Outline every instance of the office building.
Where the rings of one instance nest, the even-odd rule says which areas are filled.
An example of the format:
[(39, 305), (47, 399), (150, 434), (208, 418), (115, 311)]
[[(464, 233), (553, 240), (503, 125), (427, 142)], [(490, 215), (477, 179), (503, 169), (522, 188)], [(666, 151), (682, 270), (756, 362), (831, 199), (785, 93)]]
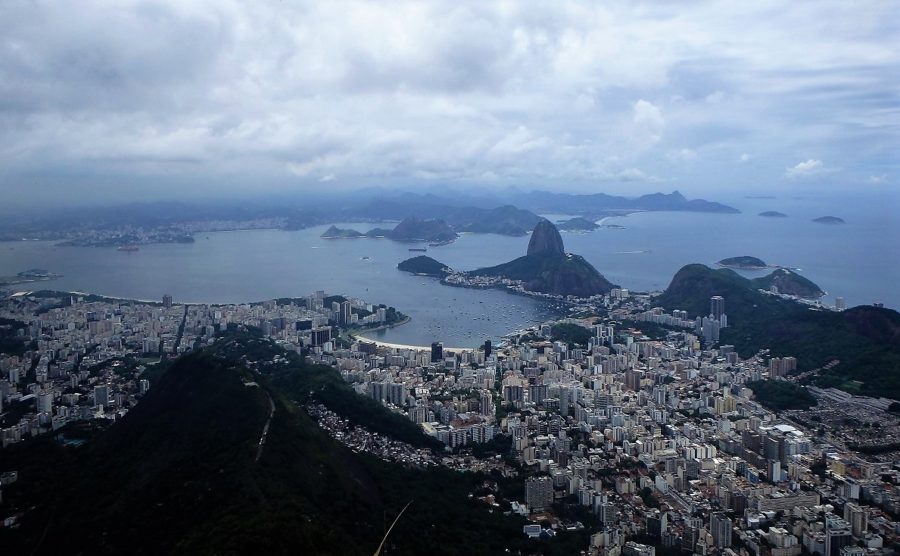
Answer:
[(710, 302), (710, 316), (716, 320), (720, 320), (720, 319), (725, 313), (725, 301), (723, 297), (718, 295), (716, 296), (712, 296)]
[(718, 548), (727, 548), (731, 546), (732, 542), (732, 531), (733, 527), (732, 520), (725, 515), (724, 512), (715, 512), (710, 515), (710, 531), (713, 537), (714, 544)]
[(443, 360), (443, 346), (441, 342), (435, 342), (431, 344), (431, 362), (434, 363), (439, 362)]
[(173, 303), (173, 299), (171, 295), (167, 294), (163, 296), (162, 301), (163, 307), (168, 309), (172, 307)]
[(540, 511), (549, 508), (553, 501), (553, 484), (551, 478), (547, 476), (541, 476), (528, 479), (525, 484), (526, 496), (526, 504), (531, 512)]

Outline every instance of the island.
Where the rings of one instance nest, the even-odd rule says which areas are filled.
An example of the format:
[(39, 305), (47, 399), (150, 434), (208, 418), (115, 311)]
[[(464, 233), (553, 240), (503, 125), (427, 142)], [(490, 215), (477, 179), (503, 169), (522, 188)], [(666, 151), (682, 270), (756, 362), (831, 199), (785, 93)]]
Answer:
[(453, 241), (459, 236), (443, 219), (422, 220), (416, 217), (408, 217), (403, 220), (392, 230), (376, 228), (367, 232), (366, 237), (383, 237), (397, 241), (416, 242), (426, 241), (436, 244), (445, 244)]
[(343, 229), (332, 225), (319, 237), (329, 239), (336, 239), (359, 238), (366, 237), (366, 234), (352, 229)]
[(728, 268), (735, 268), (743, 270), (757, 270), (767, 268), (768, 266), (765, 262), (758, 258), (750, 256), (740, 256), (736, 257), (732, 257), (720, 260), (717, 264), (720, 266)]
[(813, 219), (813, 222), (821, 224), (836, 225), (845, 223), (845, 221), (841, 218), (833, 216), (824, 216)]
[(764, 211), (757, 214), (762, 217), (777, 218), (784, 218), (788, 216), (781, 212), (777, 211)]
[(55, 280), (63, 276), (60, 274), (53, 273), (43, 269), (30, 269), (25, 271), (17, 273), (15, 276), (0, 276), (0, 286)]
[(583, 217), (576, 217), (571, 219), (558, 222), (558, 229), (566, 231), (592, 231), (600, 227), (600, 225), (593, 221)]
[(451, 273), (450, 269), (442, 263), (430, 257), (422, 255), (405, 260), (399, 263), (397, 269), (418, 275), (432, 276), (442, 278)]

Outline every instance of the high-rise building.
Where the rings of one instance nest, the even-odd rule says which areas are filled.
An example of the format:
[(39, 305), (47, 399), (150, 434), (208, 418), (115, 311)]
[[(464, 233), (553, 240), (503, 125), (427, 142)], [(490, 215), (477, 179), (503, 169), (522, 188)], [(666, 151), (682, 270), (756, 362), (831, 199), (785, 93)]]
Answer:
[(855, 537), (860, 537), (864, 536), (868, 529), (868, 514), (865, 508), (859, 506), (853, 503), (848, 502), (844, 507), (844, 520), (850, 523), (852, 535)]
[(352, 309), (350, 301), (344, 301), (340, 306), (340, 322), (344, 324), (351, 324), (352, 320)]
[(94, 397), (94, 405), (97, 406), (102, 405), (105, 407), (109, 405), (109, 389), (108, 385), (99, 385), (94, 387), (93, 395)]
[(715, 295), (717, 296), (712, 296), (710, 301), (711, 305), (710, 312), (710, 316), (718, 321), (725, 312), (725, 307), (724, 298), (721, 296)]
[(825, 556), (840, 556), (842, 548), (846, 546), (851, 545), (853, 541), (851, 528), (849, 523), (835, 516), (836, 517), (826, 518), (826, 527)]
[(443, 360), (443, 346), (441, 342), (433, 342), (431, 345), (431, 362), (433, 363), (438, 362)]
[(726, 516), (724, 512), (715, 512), (710, 515), (710, 531), (712, 535), (715, 546), (719, 548), (726, 548), (731, 546), (732, 542), (732, 531), (733, 527), (732, 520)]
[(496, 410), (493, 402), (492, 395), (490, 390), (483, 390), (480, 395), (479, 410), (480, 414), (485, 417), (493, 417)]
[(546, 476), (541, 476), (528, 479), (525, 484), (526, 496), (526, 504), (530, 511), (540, 511), (550, 507), (553, 501), (553, 484), (551, 478)]
[(52, 392), (40, 392), (37, 397), (37, 408), (38, 412), (52, 413), (53, 396)]
[(164, 308), (171, 308), (173, 304), (173, 299), (171, 295), (167, 294), (163, 296), (162, 301)]
[(484, 345), (484, 355), (486, 359), (491, 356), (492, 350), (492, 345), (491, 340), (485, 340)]
[(846, 309), (846, 305), (845, 300), (843, 297), (836, 297), (835, 302), (835, 309), (841, 311), (842, 311)]

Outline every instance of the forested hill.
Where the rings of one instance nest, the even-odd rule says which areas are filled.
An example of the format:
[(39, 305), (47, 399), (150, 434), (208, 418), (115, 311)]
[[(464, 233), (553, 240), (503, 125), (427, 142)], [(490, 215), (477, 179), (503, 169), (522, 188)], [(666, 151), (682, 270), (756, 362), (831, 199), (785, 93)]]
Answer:
[(855, 307), (842, 312), (814, 309), (806, 305), (765, 294), (757, 290), (759, 283), (747, 279), (728, 269), (711, 269), (703, 265), (693, 264), (680, 269), (664, 293), (653, 302), (669, 311), (677, 309), (685, 310), (692, 316), (708, 315), (710, 308), (710, 296), (719, 295), (724, 297), (729, 327), (722, 330), (721, 344), (734, 344), (742, 357), (747, 357), (764, 348), (770, 348), (774, 355), (796, 355), (801, 370), (817, 368), (833, 360), (841, 361), (839, 365), (819, 375), (818, 384), (825, 386), (835, 386), (850, 392), (900, 399), (900, 313), (891, 309), (863, 306)]
[(434, 442), (409, 421), (354, 393), (331, 367), (306, 365), (294, 352), (287, 352), (257, 334), (240, 332), (219, 340), (214, 346), (183, 357), (165, 371), (136, 409), (80, 448), (65, 448), (45, 436), (6, 448), (3, 466), (20, 470), (18, 483), (4, 491), (4, 504), (23, 499), (36, 502), (22, 514), (20, 529), (0, 528), (0, 544), (11, 553), (44, 554), (373, 554), (383, 535), (385, 516), (394, 516), (412, 499), (414, 504), (395, 527), (388, 544), (392, 554), (457, 554), (462, 550), (472, 553), (497, 554), (526, 547), (521, 518), (495, 513), (469, 496), (483, 480), (477, 474), (461, 474), (440, 468), (410, 469), (354, 452), (335, 442), (303, 411), (307, 401), (325, 401), (330, 409), (348, 418), (422, 446)]

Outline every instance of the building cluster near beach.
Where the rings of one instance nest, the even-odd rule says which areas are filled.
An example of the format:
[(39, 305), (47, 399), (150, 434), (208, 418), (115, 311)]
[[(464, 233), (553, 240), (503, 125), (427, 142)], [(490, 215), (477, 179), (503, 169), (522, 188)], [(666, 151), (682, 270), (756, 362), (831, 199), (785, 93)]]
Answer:
[[(658, 547), (708, 554), (860, 556), (887, 553), (900, 536), (900, 469), (894, 456), (865, 457), (846, 447), (847, 433), (834, 415), (842, 410), (882, 414), (887, 439), (900, 431), (884, 409), (817, 389), (827, 400), (828, 431), (820, 428), (814, 411), (776, 413), (759, 404), (748, 384), (764, 379), (787, 380), (797, 361), (761, 353), (742, 358), (731, 346), (719, 345), (713, 331), (727, 324), (724, 299), (711, 299), (709, 316), (651, 311), (648, 298), (619, 290), (595, 300), (605, 317), (568, 318), (518, 331), (495, 344), (488, 341), (474, 348), (446, 349), (438, 342), (426, 347), (383, 345), (352, 333), (402, 320), (394, 309), (318, 292), (306, 298), (231, 305), (177, 304), (168, 295), (161, 304), (64, 294), (16, 295), (0, 302), (0, 317), (24, 324), (17, 333), (28, 346), (24, 354), (0, 356), (3, 446), (74, 424), (118, 420), (146, 394), (157, 361), (206, 346), (231, 325), (254, 326), (283, 347), (307, 355), (311, 361), (333, 366), (356, 391), (415, 423), (444, 446), (443, 450), (418, 449), (350, 423), (320, 403), (306, 408), (325, 431), (354, 450), (408, 466), (444, 465), (460, 472), (478, 471), (520, 482), (521, 492), (498, 489), (482, 502), (528, 518), (523, 534), (538, 538), (592, 526), (588, 552), (599, 555), (654, 554)], [(583, 327), (584, 342), (558, 337), (560, 325)], [(647, 324), (665, 329), (651, 338), (640, 329)]]
[(365, 329), (387, 325), (401, 317), (394, 309), (336, 296), (329, 296), (320, 291), (303, 299), (228, 305), (176, 304), (168, 294), (159, 303), (113, 299), (74, 293), (18, 293), (0, 301), (0, 317), (18, 325), (15, 334), (24, 346), (19, 354), (0, 354), (0, 438), (4, 447), (30, 437), (59, 430), (69, 423), (119, 419), (134, 406), (151, 385), (143, 373), (164, 359), (180, 355), (213, 342), (219, 332), (231, 325), (255, 326), (287, 348), (298, 350), (315, 348), (332, 352), (337, 329)]

